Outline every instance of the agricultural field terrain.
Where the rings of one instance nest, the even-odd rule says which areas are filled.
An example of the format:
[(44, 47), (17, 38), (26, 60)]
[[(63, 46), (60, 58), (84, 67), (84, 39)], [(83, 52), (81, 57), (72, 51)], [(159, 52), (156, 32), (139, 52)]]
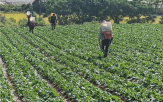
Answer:
[(28, 27), (19, 27), (9, 21), (5, 24), (0, 24), (0, 90), (1, 102), (53, 102), (134, 102), (138, 101), (141, 102), (163, 102), (163, 30), (161, 24), (113, 24), (113, 32), (114, 38), (112, 43), (109, 48), (109, 53), (107, 58), (104, 58), (102, 52), (99, 47), (98, 41), (97, 41), (100, 24), (92, 23), (86, 23), (83, 25), (75, 25), (57, 26), (55, 30), (51, 30), (51, 26), (41, 26), (43, 27), (36, 26), (34, 30), (34, 34), (30, 33)]

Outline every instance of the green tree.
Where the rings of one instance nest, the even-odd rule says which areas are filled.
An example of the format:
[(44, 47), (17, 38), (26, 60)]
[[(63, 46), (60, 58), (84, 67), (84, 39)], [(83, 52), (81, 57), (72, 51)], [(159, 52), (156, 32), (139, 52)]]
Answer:
[(21, 10), (24, 11), (29, 11), (33, 10), (33, 8), (31, 4), (30, 3), (28, 4), (22, 4), (21, 6)]
[(127, 0), (48, 0), (45, 4), (46, 9), (46, 13), (49, 14), (52, 12), (56, 13), (59, 21), (59, 24), (69, 24), (69, 22), (82, 23), (94, 20), (96, 20), (100, 21), (104, 19), (108, 19), (108, 16), (110, 16), (110, 19), (113, 19), (115, 23), (119, 24), (118, 23), (124, 19), (122, 18), (128, 16), (132, 21), (132, 18), (137, 17), (137, 22), (141, 22), (140, 17), (143, 16), (148, 16), (152, 13), (153, 9), (151, 4), (150, 6), (145, 3), (141, 2), (144, 0), (134, 0), (130, 2)]
[(46, 12), (46, 9), (45, 2), (46, 4), (45, 0), (36, 0), (32, 3), (33, 7), (33, 10), (40, 15), (41, 15), (41, 14)]
[(120, 24), (118, 23), (123, 20), (124, 14), (125, 14), (123, 8), (124, 4), (123, 6), (124, 2), (123, 1), (115, 0), (111, 0), (111, 2), (109, 4), (109, 8), (106, 10), (109, 12), (109, 16), (112, 17), (110, 18), (114, 20), (114, 23)]
[(133, 6), (130, 2), (126, 2), (126, 1), (122, 4), (124, 4), (122, 10), (123, 10), (123, 14), (124, 16), (128, 16), (130, 21), (131, 20), (134, 18), (134, 17), (136, 13), (136, 10), (137, 8)]

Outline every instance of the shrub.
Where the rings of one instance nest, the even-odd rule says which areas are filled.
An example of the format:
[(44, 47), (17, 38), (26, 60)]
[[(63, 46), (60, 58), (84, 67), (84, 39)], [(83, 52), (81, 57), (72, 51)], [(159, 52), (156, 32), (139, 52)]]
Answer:
[(1, 16), (1, 13), (0, 15), (0, 22), (5, 23), (5, 16)]
[(131, 19), (133, 20), (130, 20), (126, 23), (130, 24), (133, 23), (137, 23), (137, 19)]
[(23, 18), (24, 19), (20, 19), (18, 22), (18, 25), (21, 26), (27, 26), (27, 21), (28, 23), (27, 19)]
[(45, 22), (42, 17), (38, 17), (40, 18), (36, 18), (36, 25), (38, 26), (42, 26), (46, 25)]
[(163, 15), (161, 18), (161, 21), (158, 22), (161, 24), (163, 24)]
[(11, 12), (12, 11), (11, 7), (13, 6), (11, 5), (6, 5), (4, 11), (6, 13)]
[(12, 17), (10, 17), (9, 20), (14, 23), (16, 23), (16, 20)]

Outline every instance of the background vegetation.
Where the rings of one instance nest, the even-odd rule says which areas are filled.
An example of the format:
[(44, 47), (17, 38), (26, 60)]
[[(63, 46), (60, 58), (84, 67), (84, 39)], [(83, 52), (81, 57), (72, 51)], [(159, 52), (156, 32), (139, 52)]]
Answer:
[[(104, 19), (113, 20), (115, 24), (116, 23), (119, 24), (123, 19), (125, 17), (129, 17), (129, 21), (126, 23), (146, 23), (144, 22), (150, 23), (154, 22), (154, 18), (158, 15), (162, 15), (163, 13), (163, 8), (162, 3), (163, 5), (163, 0), (135, 0), (131, 1), (125, 0), (49, 0), (46, 2), (40, 0), (40, 3), (36, 2), (33, 3), (34, 8), (35, 6), (39, 4), (40, 5), (40, 9), (39, 7), (33, 9), (38, 13), (41, 11), (45, 13), (45, 15), (47, 15), (54, 11), (57, 15), (60, 22), (60, 24), (68, 24), (73, 22), (78, 23), (88, 22), (93, 20), (100, 21)], [(146, 17), (143, 19), (141, 19), (142, 16)]]
[[(41, 15), (43, 15), (43, 17), (48, 17), (52, 12), (53, 12), (57, 14), (57, 18), (58, 24), (75, 24), (73, 23), (79, 24), (83, 24), (84, 22), (99, 21), (104, 20), (102, 19), (111, 20), (115, 23), (119, 24), (119, 23), (124, 21), (124, 17), (126, 19), (127, 17), (126, 23), (150, 23), (157, 22), (155, 21), (157, 17), (163, 15), (163, 0), (131, 0), (133, 1), (125, 0), (47, 0), (35, 0), (32, 4), (14, 5), (9, 4), (7, 5), (1, 5), (1, 9), (4, 13), (9, 12), (15, 11), (22, 12), (30, 11), (32, 10), (39, 14), (39, 20), (43, 20)], [(163, 22), (163, 17), (162, 19), (161, 16), (159, 21), (157, 20), (158, 24)], [(40, 25), (44, 24), (43, 23), (42, 21)], [(17, 19), (16, 22), (18, 22)], [(47, 18), (45, 19), (48, 20)]]

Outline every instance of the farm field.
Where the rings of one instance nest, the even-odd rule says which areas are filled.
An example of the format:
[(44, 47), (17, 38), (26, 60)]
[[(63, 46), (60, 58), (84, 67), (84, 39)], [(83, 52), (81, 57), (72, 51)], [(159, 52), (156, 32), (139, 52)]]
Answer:
[(100, 25), (97, 24), (87, 23), (83, 25), (75, 25), (57, 26), (55, 30), (52, 31), (50, 26), (46, 26), (40, 27), (36, 26), (33, 34), (28, 31), (28, 27), (21, 28), (10, 22), (3, 26), (6, 26), (0, 28), (0, 77), (0, 97), (1, 95), (0, 101), (4, 102), (8, 101), (13, 102), (17, 100), (21, 102), (73, 102), (130, 102), (134, 101), (147, 102), (159, 102), (163, 101), (163, 30), (161, 24), (113, 24), (113, 32), (114, 38), (109, 50), (108, 58), (103, 58), (103, 54), (99, 47), (97, 39)]

